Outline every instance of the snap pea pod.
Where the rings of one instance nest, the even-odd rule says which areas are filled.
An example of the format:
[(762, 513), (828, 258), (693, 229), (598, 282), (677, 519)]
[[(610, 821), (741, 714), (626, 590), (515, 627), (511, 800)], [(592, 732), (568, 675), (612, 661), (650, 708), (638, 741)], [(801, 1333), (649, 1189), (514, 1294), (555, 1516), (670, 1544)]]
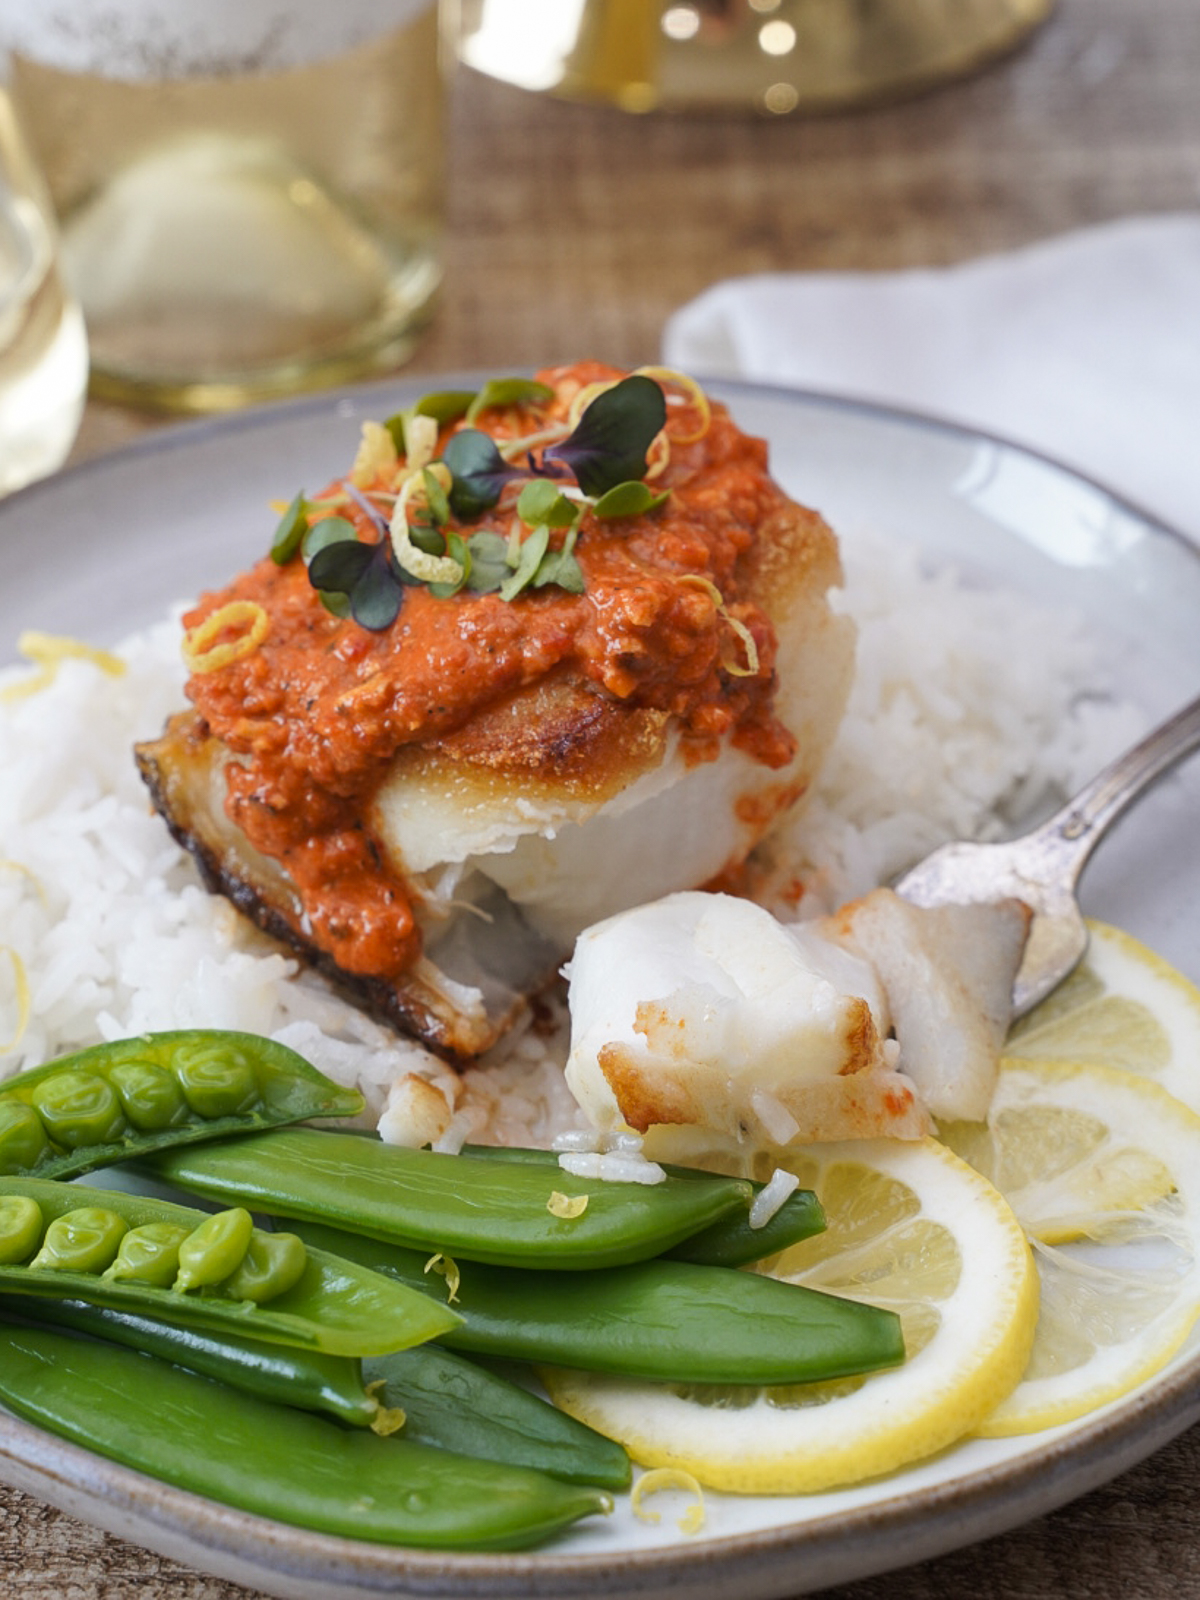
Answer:
[[(159, 1152), (140, 1164), (145, 1170), (185, 1190), (273, 1215), (319, 1222), (403, 1245), (501, 1265), (560, 1271), (590, 1269), (651, 1258), (728, 1215), (747, 1215), (753, 1192), (748, 1181), (720, 1177), (670, 1178), (658, 1185), (586, 1182), (536, 1163), (467, 1161), (457, 1156), (403, 1148), (342, 1132), (288, 1128), (216, 1143)], [(556, 1206), (555, 1194), (587, 1202), (583, 1211), (569, 1216)]]
[(0, 1295), (0, 1314), (37, 1324), (57, 1326), (139, 1350), (276, 1403), (327, 1412), (348, 1424), (387, 1432), (390, 1426), (380, 1399), (367, 1391), (359, 1359), (269, 1344), (234, 1333), (179, 1326), (146, 1315), (78, 1301)]
[(86, 1048), (0, 1082), (0, 1175), (33, 1174), (41, 1177), (70, 1178), (160, 1148), (305, 1120), (356, 1115), (365, 1107), (360, 1093), (337, 1086), (290, 1048), (253, 1034), (213, 1030), (185, 1030), (150, 1034)]
[(32, 1251), (21, 1260), (0, 1249), (0, 1293), (82, 1300), (215, 1332), (232, 1331), (270, 1343), (354, 1356), (385, 1353), (433, 1338), (457, 1324), (457, 1315), (423, 1291), (413, 1291), (354, 1262), (306, 1247), (300, 1276), (288, 1289), (262, 1302), (229, 1294), (226, 1283), (237, 1280), (238, 1261), (228, 1248), (232, 1229), (211, 1228), (220, 1217), (157, 1199), (34, 1178), (0, 1177), (0, 1246), (5, 1238), (4, 1216), (17, 1213), (17, 1233), (21, 1233), (21, 1215), (31, 1202), (41, 1213), (45, 1235), (80, 1212), (105, 1211), (126, 1224), (126, 1236), (152, 1226), (170, 1225), (187, 1237), (208, 1231), (211, 1247), (227, 1268), (226, 1277), (190, 1293), (144, 1278), (114, 1276), (111, 1270), (78, 1270), (64, 1245), (60, 1265), (35, 1267)]
[(383, 1544), (458, 1550), (504, 1550), (535, 1545), (582, 1516), (612, 1510), (609, 1496), (596, 1488), (569, 1484), (531, 1470), (478, 1461), (427, 1445), (343, 1427), (331, 1419), (238, 1394), (210, 1380), (133, 1351), (46, 1329), (0, 1326), (0, 1401), (16, 1414), (68, 1440), (176, 1486), (273, 1520), (336, 1535)]
[[(795, 1190), (759, 1228), (751, 1226), (749, 1212), (736, 1212), (723, 1218), (664, 1252), (669, 1257), (706, 1265), (736, 1267), (762, 1260), (824, 1230), (826, 1220), (820, 1202), (811, 1190)], [(559, 1169), (557, 1152), (526, 1148), (471, 1145), (463, 1148), (462, 1155), (487, 1159), (521, 1162)], [(703, 1178), (712, 1176), (698, 1169), (669, 1165), (664, 1168), (672, 1177)], [(752, 1181), (752, 1193), (757, 1194), (766, 1186)]]
[(891, 1312), (749, 1272), (662, 1259), (583, 1273), (546, 1273), (467, 1262), (445, 1277), (429, 1271), (423, 1254), (320, 1225), (298, 1223), (296, 1229), (310, 1246), (340, 1252), (406, 1285), (450, 1296), (463, 1321), (441, 1337), (445, 1345), (472, 1354), (605, 1372), (655, 1381), (758, 1385), (790, 1384), (854, 1375), (899, 1363), (905, 1355), (899, 1318)]
[(363, 1362), (368, 1383), (383, 1382), (380, 1397), (389, 1409), (400, 1408), (406, 1415), (403, 1438), (424, 1442), (468, 1456), (536, 1469), (570, 1482), (587, 1483), (615, 1491), (628, 1487), (632, 1470), (625, 1450), (524, 1388), (437, 1344), (425, 1345)]

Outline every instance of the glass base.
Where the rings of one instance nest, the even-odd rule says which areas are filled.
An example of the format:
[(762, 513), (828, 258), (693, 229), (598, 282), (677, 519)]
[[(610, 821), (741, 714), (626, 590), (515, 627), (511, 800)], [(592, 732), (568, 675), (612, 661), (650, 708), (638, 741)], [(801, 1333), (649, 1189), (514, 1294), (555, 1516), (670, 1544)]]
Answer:
[(388, 370), (406, 360), (430, 314), (440, 275), (434, 240), (384, 238), (272, 145), (212, 135), (193, 136), (163, 146), (123, 170), (111, 184), (63, 219), (63, 261), (82, 303), (90, 335), (93, 395), (147, 409), (196, 413), (217, 411)]
[(606, 101), (632, 112), (665, 111), (752, 110), (771, 115), (836, 111), (921, 92), (973, 72), (1018, 46), (1052, 12), (1055, 0), (574, 0), (549, 0), (549, 7), (526, 0), (458, 0), (454, 24), (456, 50), (466, 65), (517, 85), (572, 99)]

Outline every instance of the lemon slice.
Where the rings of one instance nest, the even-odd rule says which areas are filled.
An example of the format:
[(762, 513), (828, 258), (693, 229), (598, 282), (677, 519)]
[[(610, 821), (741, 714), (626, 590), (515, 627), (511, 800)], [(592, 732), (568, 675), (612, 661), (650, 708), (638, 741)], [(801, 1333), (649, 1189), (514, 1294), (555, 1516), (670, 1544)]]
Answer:
[(547, 1371), (543, 1377), (558, 1406), (624, 1444), (638, 1464), (682, 1470), (711, 1488), (758, 1494), (810, 1492), (873, 1477), (927, 1456), (975, 1429), (1013, 1387), (1027, 1363), (1037, 1317), (1037, 1284), (1028, 1246), (1013, 1213), (994, 1187), (941, 1144), (882, 1140), (788, 1152), (788, 1166), (820, 1196), (829, 1221), (826, 1232), (789, 1249), (772, 1264), (773, 1275), (896, 1310), (902, 1318), (908, 1355), (902, 1366), (864, 1378), (775, 1389), (654, 1385), (575, 1371)]
[(1041, 1309), (1030, 1361), (1023, 1380), (977, 1430), (988, 1437), (1031, 1432), (1079, 1417), (1129, 1392), (1163, 1367), (1187, 1336), (1200, 1313), (1200, 1117), (1145, 1077), (1090, 1063), (1009, 1060), (1003, 1064), (986, 1129), (943, 1128), (943, 1135), (995, 1177), (1033, 1240), (1041, 1285)]
[(1090, 945), (1082, 965), (1041, 1004), (1015, 1026), (1006, 1044), (1006, 1054), (1030, 1058), (1087, 1061), (1145, 1074), (1194, 1110), (1200, 1113), (1200, 990), (1137, 940), (1108, 925), (1089, 920)]

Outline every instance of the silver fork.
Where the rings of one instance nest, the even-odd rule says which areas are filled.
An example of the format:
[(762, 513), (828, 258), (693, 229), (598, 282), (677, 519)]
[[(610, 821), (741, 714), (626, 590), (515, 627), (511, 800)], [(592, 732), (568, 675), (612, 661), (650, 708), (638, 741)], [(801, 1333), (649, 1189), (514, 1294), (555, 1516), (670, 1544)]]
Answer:
[(893, 884), (898, 894), (920, 906), (991, 901), (1016, 896), (1034, 912), (1023, 960), (1014, 985), (1013, 1017), (1022, 1016), (1069, 974), (1085, 954), (1089, 937), (1076, 895), (1077, 882), (1095, 846), (1135, 799), (1179, 761), (1200, 746), (1200, 701), (1197, 697), (1130, 750), (1105, 768), (1055, 815), (1031, 833), (1009, 842), (993, 844), (951, 843), (935, 851)]

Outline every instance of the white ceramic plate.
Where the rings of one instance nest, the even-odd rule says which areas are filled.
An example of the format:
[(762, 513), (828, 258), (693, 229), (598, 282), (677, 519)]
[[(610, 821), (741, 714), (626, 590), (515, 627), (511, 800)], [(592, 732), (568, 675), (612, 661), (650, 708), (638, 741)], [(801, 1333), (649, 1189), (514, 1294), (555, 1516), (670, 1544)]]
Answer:
[[(603, 1523), (586, 1524), (545, 1550), (522, 1555), (446, 1556), (347, 1542), (263, 1521), (150, 1481), (0, 1413), (0, 1478), (81, 1518), (194, 1566), (292, 1600), (359, 1600), (379, 1594), (459, 1597), (635, 1597), (669, 1589), (680, 1600), (759, 1600), (821, 1588), (926, 1558), (1031, 1519), (1117, 1475), (1200, 1417), (1200, 1340), (1194, 1340), (1163, 1374), (1135, 1394), (1083, 1422), (1024, 1440), (969, 1442), (924, 1465), (869, 1485), (798, 1500), (707, 1496), (708, 1523), (699, 1537), (637, 1522), (625, 1510)], [(1109, 639), (1118, 683), (1145, 711), (1148, 725), (1192, 697), (1200, 685), (1200, 552), (1096, 485), (1023, 449), (930, 421), (808, 395), (716, 383), (742, 427), (769, 439), (775, 473), (794, 496), (822, 510), (847, 541), (866, 531), (914, 542), (931, 557), (1085, 615)], [(162, 615), (169, 602), (222, 582), (265, 550), (274, 521), (268, 503), (344, 472), (363, 419), (384, 417), (432, 387), (471, 386), (457, 378), (380, 385), (167, 432), (19, 494), (0, 506), (0, 661), (14, 660), (19, 629), (29, 626), (108, 644)], [(1200, 861), (1191, 820), (1200, 813), (1200, 762), (1145, 800), (1104, 847), (1084, 881), (1086, 910), (1142, 938), (1193, 978), (1200, 979)]]

